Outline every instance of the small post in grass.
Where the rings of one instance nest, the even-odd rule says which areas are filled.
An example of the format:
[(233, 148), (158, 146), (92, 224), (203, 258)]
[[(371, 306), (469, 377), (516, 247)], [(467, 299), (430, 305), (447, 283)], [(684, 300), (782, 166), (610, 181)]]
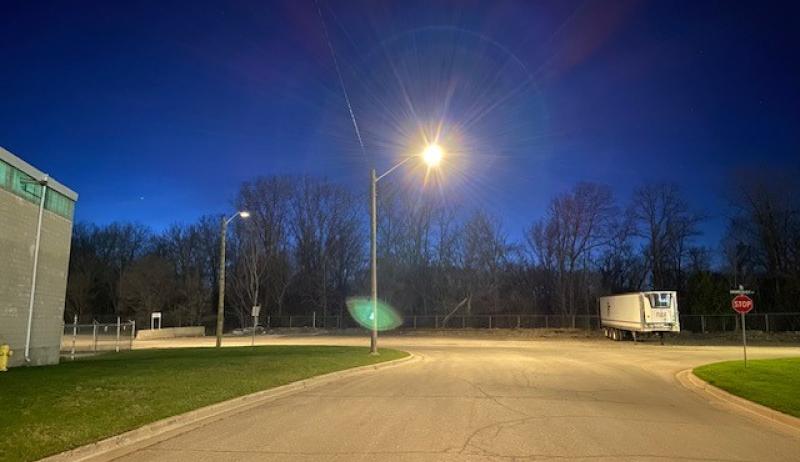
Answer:
[(116, 350), (117, 354), (120, 350), (119, 346), (121, 330), (121, 320), (119, 316), (117, 318), (116, 335), (115, 348), (115, 352)]
[(746, 289), (740, 284), (739, 289), (730, 291), (730, 294), (736, 295), (732, 301), (732, 306), (733, 310), (740, 314), (741, 318), (742, 331), (743, 347), (744, 367), (747, 367), (746, 336), (745, 315), (753, 309), (753, 300), (748, 295), (754, 292)]
[(746, 340), (746, 332), (745, 317), (745, 313), (740, 313), (741, 317), (742, 328), (743, 350), (744, 366), (746, 369), (747, 365), (747, 361)]
[(253, 327), (252, 338), (251, 342), (251, 346), (255, 345), (256, 330), (258, 321), (258, 319), (260, 312), (260, 305), (255, 305), (252, 307)]
[(70, 359), (73, 360), (75, 359), (75, 355), (76, 339), (77, 335), (78, 315), (76, 314), (74, 315), (73, 330), (72, 343), (70, 355)]

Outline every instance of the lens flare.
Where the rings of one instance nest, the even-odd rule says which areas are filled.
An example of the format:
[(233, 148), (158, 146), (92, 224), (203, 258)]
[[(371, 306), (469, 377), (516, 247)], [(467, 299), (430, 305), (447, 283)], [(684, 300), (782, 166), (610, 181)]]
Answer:
[[(410, 163), (382, 184), (383, 191), (395, 190), (407, 192), (410, 199), (422, 202), (431, 198), (458, 207), (500, 208), (519, 201), (520, 191), (539, 188), (553, 179), (547, 172), (553, 138), (562, 135), (551, 130), (545, 95), (538, 85), (544, 79), (504, 45), (480, 33), (452, 27), (425, 27), (406, 31), (387, 38), (370, 48), (359, 46), (339, 55), (347, 72), (343, 73), (350, 97), (351, 107), (337, 94), (326, 102), (325, 117), (321, 130), (338, 143), (337, 155), (330, 158), (337, 168), (363, 181), (363, 173), (373, 167), (382, 171), (408, 157), (419, 156), (419, 161)], [(349, 108), (358, 119), (359, 132), (366, 147), (366, 155), (355, 141)]]
[[(358, 324), (367, 329), (372, 329), (373, 325), (373, 307), (371, 299), (362, 297), (348, 299), (347, 304), (348, 310), (351, 316)], [(398, 327), (402, 324), (402, 318), (395, 309), (379, 300), (377, 306), (377, 330), (382, 331), (391, 330)]]

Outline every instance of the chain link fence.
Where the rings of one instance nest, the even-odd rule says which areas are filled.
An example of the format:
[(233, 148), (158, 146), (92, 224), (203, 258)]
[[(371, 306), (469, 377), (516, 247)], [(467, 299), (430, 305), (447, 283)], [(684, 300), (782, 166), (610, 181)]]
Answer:
[[(412, 315), (404, 317), (400, 328), (408, 329), (489, 328), (556, 328), (599, 329), (599, 320), (597, 315), (495, 315), (446, 316), (430, 315)], [(341, 329), (358, 327), (358, 325), (349, 315), (319, 316), (312, 314), (311, 316), (299, 315), (267, 316), (265, 327), (270, 328), (314, 328)]]
[[(502, 314), (498, 315), (464, 315), (458, 316), (416, 315), (404, 316), (400, 329), (511, 329), (516, 328), (529, 329), (533, 328), (546, 329), (582, 329), (591, 330), (600, 328), (600, 318), (596, 315), (533, 315), (525, 314), (517, 315)], [(309, 328), (342, 329), (358, 327), (357, 323), (348, 315), (323, 316), (313, 315), (296, 315), (268, 316), (260, 322), (265, 328)], [(695, 333), (736, 331), (738, 327), (738, 314), (680, 314), (681, 329)], [(747, 325), (748, 329), (772, 332), (800, 331), (800, 313), (752, 313), (747, 315)]]
[(132, 349), (133, 341), (135, 337), (135, 321), (122, 321), (118, 318), (115, 323), (103, 323), (93, 322), (89, 324), (78, 324), (76, 319), (74, 323), (64, 325), (61, 346), (61, 354), (74, 359), (76, 355), (91, 354), (99, 352), (112, 351), (118, 352)]
[[(740, 315), (732, 313), (728, 314), (680, 315), (681, 329), (699, 333), (736, 331), (740, 328), (739, 323)], [(750, 313), (746, 315), (746, 330), (756, 330), (766, 332), (787, 332), (800, 331), (800, 313)]]

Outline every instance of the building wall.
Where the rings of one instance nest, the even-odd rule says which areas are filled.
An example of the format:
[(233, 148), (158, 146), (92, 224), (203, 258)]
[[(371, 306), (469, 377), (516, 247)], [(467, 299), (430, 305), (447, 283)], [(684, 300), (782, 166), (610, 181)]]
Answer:
[[(38, 213), (38, 206), (0, 187), (0, 344), (8, 343), (14, 352), (9, 365), (14, 366), (24, 363), (24, 352)], [(72, 221), (46, 209), (43, 214), (37, 281), (32, 327), (30, 356), (32, 365), (54, 364), (58, 362), (61, 338), (63, 331), (63, 317), (72, 228)]]

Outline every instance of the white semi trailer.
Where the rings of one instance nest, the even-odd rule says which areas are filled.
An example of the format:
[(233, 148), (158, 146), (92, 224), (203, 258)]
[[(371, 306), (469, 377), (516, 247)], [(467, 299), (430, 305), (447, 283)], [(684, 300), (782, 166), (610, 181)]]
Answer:
[(676, 291), (651, 291), (647, 292), (639, 292), (608, 296), (599, 298), (599, 311), (603, 330), (606, 337), (619, 341), (631, 336), (635, 342), (638, 335), (656, 333), (663, 339), (663, 332), (679, 332), (680, 328), (677, 295)]

